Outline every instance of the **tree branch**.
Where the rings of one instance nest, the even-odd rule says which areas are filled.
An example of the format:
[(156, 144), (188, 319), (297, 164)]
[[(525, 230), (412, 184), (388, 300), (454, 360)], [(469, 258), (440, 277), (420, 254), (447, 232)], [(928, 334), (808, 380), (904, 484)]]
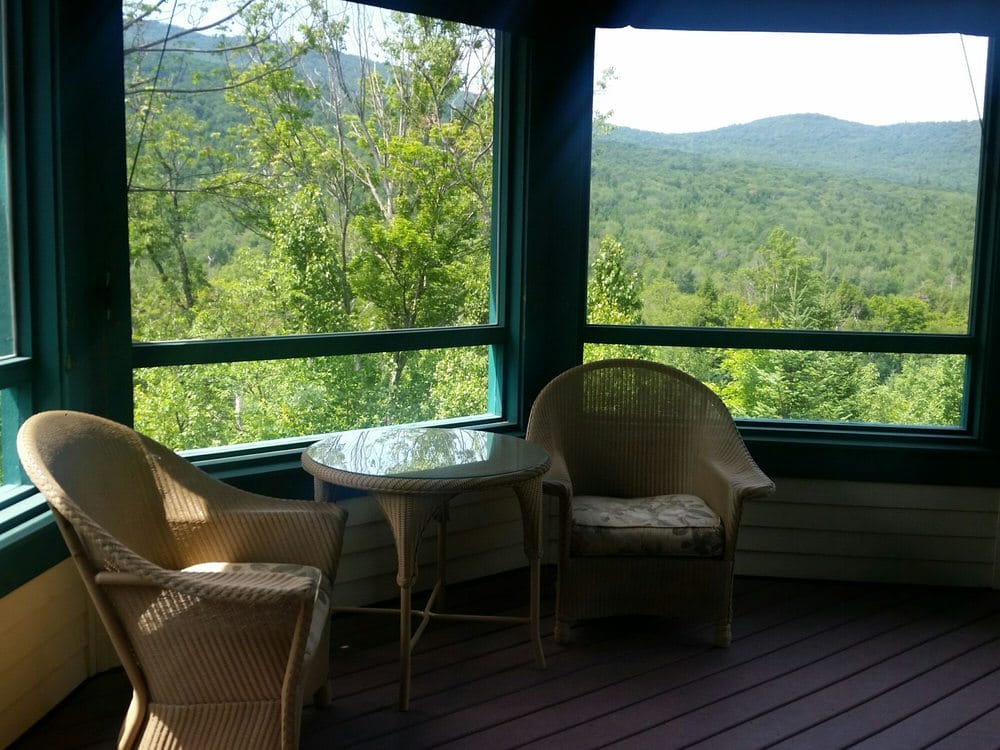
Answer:
[[(172, 24), (168, 24), (168, 29), (167, 36), (152, 43), (149, 47), (155, 47), (195, 33), (200, 33), (215, 28), (228, 22), (237, 16), (244, 10), (252, 4), (253, 0), (247, 0), (226, 16), (212, 23), (180, 30), (173, 34), (169, 30)], [(129, 54), (132, 50), (126, 49), (125, 54)]]
[(141, 94), (196, 94), (231, 91), (261, 80), (278, 71), (291, 68), (290, 59), (257, 75), (240, 80), (235, 83), (213, 87), (195, 88), (191, 89), (183, 88), (161, 88), (155, 87), (131, 89), (126, 92), (130, 95)]
[(161, 39), (127, 48), (123, 50), (125, 56), (141, 52), (148, 52), (154, 50), (166, 53), (197, 54), (206, 54), (210, 55), (223, 54), (256, 48), (268, 38), (259, 39), (255, 38), (244, 43), (225, 47), (217, 47), (201, 49), (197, 48), (175, 47), (164, 47), (158, 50), (158, 46), (166, 40)]

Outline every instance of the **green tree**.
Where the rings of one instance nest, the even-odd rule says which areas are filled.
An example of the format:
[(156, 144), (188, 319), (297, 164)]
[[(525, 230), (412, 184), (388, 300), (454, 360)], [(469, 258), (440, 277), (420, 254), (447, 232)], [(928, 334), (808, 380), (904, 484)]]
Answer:
[(823, 276), (816, 268), (814, 259), (802, 253), (799, 244), (801, 240), (782, 228), (776, 228), (770, 232), (765, 243), (760, 247), (752, 265), (740, 274), (744, 289), (743, 294), (747, 305), (754, 306), (767, 323), (767, 327), (803, 329), (821, 329), (831, 327), (830, 315), (824, 304), (826, 282)]
[[(169, 146), (176, 157), (194, 153), (186, 183), (172, 193), (155, 192), (158, 201), (135, 199), (134, 235), (137, 263), (151, 264), (152, 272), (136, 274), (137, 319), (151, 337), (217, 337), (406, 328), (487, 322), (490, 307), (490, 221), (492, 204), (492, 34), (463, 25), (395, 13), (374, 24), (363, 5), (336, 12), (319, 0), (288, 8), (278, 0), (239, 4), (231, 19), (244, 45), (218, 44), (229, 63), (213, 92), (179, 98), (161, 82), (143, 106), (157, 105), (147, 119), (136, 109), (129, 122), (138, 127), (136, 174), (163, 175), (163, 166), (151, 157)], [(153, 434), (173, 435), (179, 447), (456, 415), (454, 393), (482, 390), (480, 399), (465, 398), (465, 409), (485, 411), (486, 350), (405, 352), (270, 363), (164, 368), (136, 374), (137, 420)], [(216, 266), (210, 254), (197, 257), (194, 227), (206, 197), (229, 211), (233, 227), (248, 227), (259, 238), (226, 249), (226, 262)], [(210, 132), (197, 102), (211, 96), (229, 114), (212, 122), (228, 122), (223, 132)], [(185, 273), (163, 264), (163, 274), (154, 273), (166, 250), (187, 264), (193, 284), (185, 283)], [(212, 438), (199, 415), (215, 413), (221, 426)], [(174, 120), (178, 136), (172, 144), (162, 130)], [(435, 377), (453, 378), (450, 389), (435, 389)], [(172, 297), (182, 300), (183, 317), (168, 309)], [(159, 195), (178, 198), (175, 213)], [(288, 34), (293, 9), (298, 32)]]
[(926, 329), (931, 318), (931, 312), (927, 303), (917, 298), (908, 296), (892, 295), (882, 296), (876, 295), (868, 298), (867, 303), (871, 318), (869, 326), (872, 331), (918, 333)]
[(870, 407), (870, 418), (874, 421), (895, 424), (962, 426), (965, 365), (964, 357), (937, 355), (906, 355), (899, 370), (873, 391), (873, 398)]
[(593, 324), (620, 325), (641, 325), (643, 321), (642, 283), (638, 272), (627, 269), (625, 247), (614, 238), (607, 236), (601, 240), (597, 255), (592, 264), (588, 281), (587, 298), (588, 321)]
[[(878, 379), (877, 369), (856, 353), (814, 351), (741, 349), (725, 351), (718, 366), (725, 379), (718, 389), (728, 406), (737, 414), (749, 417), (833, 421), (864, 421), (868, 393)], [(815, 268), (815, 261), (801, 252), (798, 239), (782, 228), (771, 230), (764, 245), (759, 248), (756, 262), (740, 276), (745, 296), (729, 325), (753, 328), (827, 328), (832, 323), (827, 301), (829, 292), (826, 280)]]
[[(627, 268), (626, 252), (624, 246), (610, 235), (602, 239), (596, 256), (591, 266), (587, 290), (587, 307), (588, 321), (592, 324), (615, 325), (643, 325), (642, 281), (638, 273)], [(649, 359), (652, 353), (648, 346), (612, 346), (600, 344), (588, 344), (585, 350), (585, 359), (590, 360), (618, 357)]]
[(740, 416), (763, 418), (833, 421), (866, 421), (867, 395), (878, 380), (876, 368), (855, 353), (782, 350), (744, 350), (727, 350), (720, 367), (729, 379), (720, 389), (720, 395), (734, 413)]

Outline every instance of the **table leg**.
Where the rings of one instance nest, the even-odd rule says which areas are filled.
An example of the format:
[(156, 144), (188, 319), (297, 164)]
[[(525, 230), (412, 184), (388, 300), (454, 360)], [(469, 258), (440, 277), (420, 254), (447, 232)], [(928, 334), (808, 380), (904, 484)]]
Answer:
[(446, 609), (447, 552), (447, 528), (449, 517), (449, 508), (447, 502), (440, 507), (436, 514), (438, 525), (437, 548), (437, 575), (438, 593), (435, 605), (435, 611), (442, 611)]
[(400, 586), (400, 629), (399, 658), (400, 668), (398, 706), (398, 711), (407, 711), (409, 706), (409, 696), (412, 648), (411, 643), (411, 614), (412, 592), (411, 585)]
[(541, 511), (542, 507), (542, 494), (541, 479), (537, 478), (516, 484), (513, 488), (521, 506), (525, 553), (529, 560), (530, 576), (529, 632), (533, 647), (537, 667), (543, 670), (546, 666), (544, 652), (542, 648), (540, 630), (540, 567), (542, 531)]
[(419, 570), (417, 558), (421, 536), (427, 524), (447, 501), (449, 496), (413, 494), (394, 492), (373, 492), (372, 495), (387, 521), (393, 536), (397, 557), (397, 583), (400, 588), (400, 666), (399, 711), (408, 710), (411, 669), (412, 643), (412, 589), (416, 583)]
[(530, 594), (531, 598), (529, 616), (530, 620), (529, 627), (535, 655), (536, 666), (541, 669), (546, 669), (546, 661), (542, 647), (540, 631), (540, 560), (536, 558), (530, 561)]

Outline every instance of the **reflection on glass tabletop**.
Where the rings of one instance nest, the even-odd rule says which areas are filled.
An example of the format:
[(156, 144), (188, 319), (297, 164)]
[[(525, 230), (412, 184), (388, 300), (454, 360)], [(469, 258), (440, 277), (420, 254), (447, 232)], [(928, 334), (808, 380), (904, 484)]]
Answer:
[(524, 471), (547, 464), (548, 456), (542, 448), (516, 437), (460, 428), (383, 427), (348, 431), (333, 434), (308, 448), (306, 453), (313, 462), (334, 470), (373, 476), (434, 479), (455, 479), (502, 475)]

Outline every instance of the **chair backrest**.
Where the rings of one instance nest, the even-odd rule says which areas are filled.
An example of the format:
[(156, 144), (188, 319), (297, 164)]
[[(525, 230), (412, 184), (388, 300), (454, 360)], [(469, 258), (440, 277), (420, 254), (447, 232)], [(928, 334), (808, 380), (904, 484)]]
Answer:
[(69, 411), (50, 411), (33, 415), (23, 424), (18, 436), (18, 451), (24, 469), (55, 511), (73, 526), (95, 568), (105, 568), (104, 553), (96, 542), (92, 528), (80, 530), (80, 517), (93, 522), (110, 537), (141, 557), (163, 568), (179, 568), (178, 554), (166, 522), (163, 493), (151, 464), (159, 453), (174, 455), (171, 451), (119, 423), (89, 414)]
[(565, 459), (576, 494), (595, 494), (626, 497), (689, 491), (690, 476), (697, 458), (721, 443), (742, 443), (729, 412), (721, 400), (701, 382), (672, 367), (638, 360), (606, 360), (577, 366), (554, 378), (540, 393), (531, 409), (527, 437)]

